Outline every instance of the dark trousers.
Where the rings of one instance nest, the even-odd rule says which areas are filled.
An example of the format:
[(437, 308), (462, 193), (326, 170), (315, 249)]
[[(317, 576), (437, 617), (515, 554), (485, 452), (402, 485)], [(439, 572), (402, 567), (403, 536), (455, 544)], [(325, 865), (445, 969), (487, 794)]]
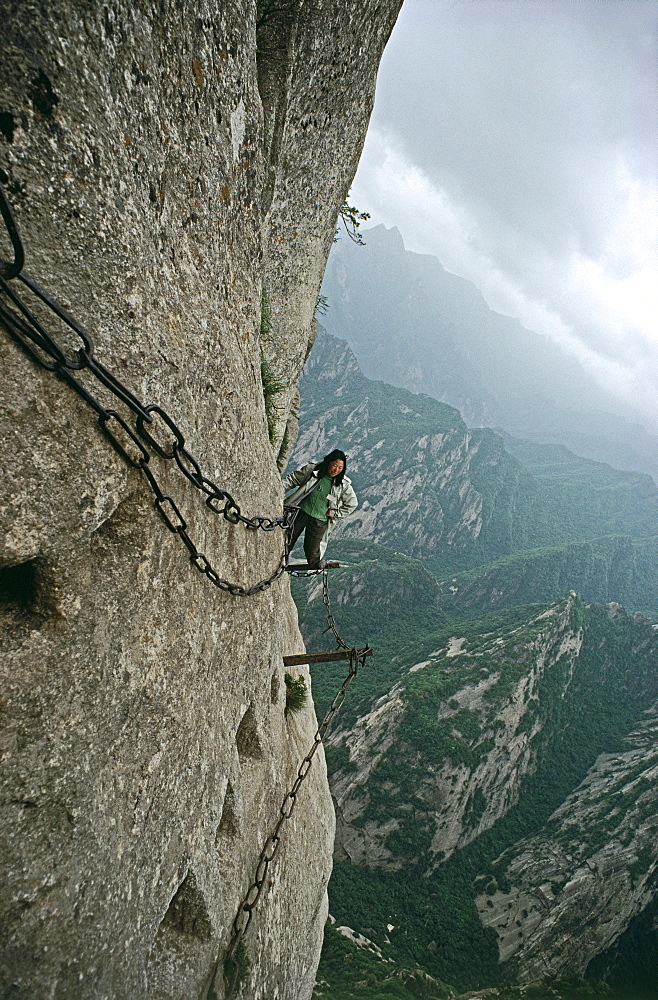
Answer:
[(317, 568), (320, 562), (320, 544), (324, 535), (327, 523), (309, 515), (301, 509), (298, 509), (291, 534), (290, 553), (301, 533), (305, 530), (303, 546), (308, 565), (312, 568)]

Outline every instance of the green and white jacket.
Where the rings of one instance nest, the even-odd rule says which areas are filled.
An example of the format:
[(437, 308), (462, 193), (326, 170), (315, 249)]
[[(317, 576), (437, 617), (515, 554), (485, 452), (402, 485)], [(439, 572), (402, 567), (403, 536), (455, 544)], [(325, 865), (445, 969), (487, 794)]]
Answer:
[[(324, 535), (320, 545), (320, 553), (322, 557), (326, 549), (328, 537), (332, 523), (351, 514), (358, 507), (358, 501), (350, 479), (345, 474), (341, 484), (333, 483), (327, 498), (329, 508), (336, 512), (332, 518), (327, 520)], [(319, 481), (315, 463), (310, 463), (291, 473), (283, 478), (284, 492), (292, 491), (285, 499), (286, 506), (298, 506), (303, 499), (312, 491)]]

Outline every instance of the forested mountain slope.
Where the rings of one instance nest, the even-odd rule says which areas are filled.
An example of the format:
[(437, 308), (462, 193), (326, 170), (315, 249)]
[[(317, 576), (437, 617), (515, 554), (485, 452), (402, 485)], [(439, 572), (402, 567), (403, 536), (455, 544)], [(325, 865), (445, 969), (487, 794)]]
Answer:
[(571, 543), (526, 551), (446, 579), (442, 586), (443, 606), (457, 613), (469, 615), (521, 604), (547, 600), (572, 588), (591, 599), (604, 603), (614, 600), (633, 610), (637, 610), (651, 617), (658, 617), (658, 536), (637, 539), (616, 535), (584, 542)]
[[(512, 441), (486, 428), (468, 429), (456, 410), (429, 397), (364, 378), (349, 346), (321, 330), (301, 380), (300, 434), (290, 463), (298, 465), (338, 445), (349, 453), (349, 470), (361, 503), (353, 518), (336, 528), (335, 538), (344, 534), (374, 541), (419, 559), (439, 577), (497, 562), (489, 577), (475, 574), (477, 598), (466, 582), (449, 583), (463, 606), (494, 607), (558, 597), (573, 586), (588, 599), (625, 602), (631, 610), (658, 612), (658, 560), (652, 538), (658, 531), (658, 489), (649, 476), (625, 472), (574, 455), (563, 448)], [(525, 558), (500, 566), (500, 560), (531, 552), (532, 572), (524, 572)], [(573, 543), (597, 543), (580, 560)]]
[[(381, 997), (446, 996), (456, 992), (548, 977), (604, 974), (623, 986), (623, 1000), (648, 996), (645, 978), (655, 896), (656, 811), (651, 744), (658, 693), (658, 633), (644, 615), (658, 618), (657, 495), (651, 478), (580, 458), (561, 446), (532, 444), (484, 429), (469, 430), (456, 410), (431, 398), (365, 378), (346, 344), (321, 332), (302, 379), (300, 437), (292, 460), (296, 466), (337, 446), (344, 447), (361, 506), (332, 536), (329, 553), (344, 565), (330, 574), (331, 605), (347, 642), (374, 644), (378, 653), (355, 680), (328, 749), (330, 780), (337, 813), (336, 863), (330, 890), (330, 909), (342, 931), (329, 934), (324, 968), (335, 968), (338, 954), (364, 968), (364, 981), (381, 984)], [(331, 637), (322, 636), (321, 583), (314, 579), (294, 584), (302, 631), (309, 649), (331, 648)], [(344, 675), (344, 665), (324, 665), (313, 672), (314, 696), (321, 710), (329, 702)], [(360, 993), (333, 992), (328, 980), (316, 995), (335, 1000)], [(627, 991), (631, 970), (637, 970), (637, 993)], [(566, 986), (550, 996), (581, 996)]]
[[(337, 542), (334, 553), (347, 564), (332, 577), (332, 606), (346, 638), (368, 638), (378, 654), (356, 681), (327, 753), (337, 816), (336, 866), (330, 890), (330, 908), (338, 923), (365, 935), (402, 968), (418, 967), (459, 990), (586, 971), (590, 961), (623, 936), (630, 924), (650, 906), (655, 892), (656, 801), (652, 740), (658, 685), (658, 634), (642, 616), (630, 617), (616, 605), (587, 605), (573, 593), (556, 603), (515, 608), (469, 621), (450, 618), (438, 603), (430, 582), (411, 559), (390, 555), (370, 543)], [(313, 581), (296, 584), (302, 630), (311, 648), (319, 648), (320, 586)], [(345, 668), (319, 667), (312, 678), (319, 708), (328, 702)]]

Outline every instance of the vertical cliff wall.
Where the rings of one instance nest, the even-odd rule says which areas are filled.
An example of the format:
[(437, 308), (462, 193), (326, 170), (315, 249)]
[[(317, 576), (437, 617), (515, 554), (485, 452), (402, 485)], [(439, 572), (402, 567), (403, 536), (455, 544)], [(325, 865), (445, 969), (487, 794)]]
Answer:
[(272, 356), (274, 367), (287, 386), (282, 394), (276, 439), (281, 467), (296, 436), (297, 381), (315, 336), (314, 314), (328, 256), (333, 242), (338, 209), (345, 201), (352, 176), (356, 170), (374, 98), (373, 73), (402, 0), (374, 0), (346, 5), (343, 0), (317, 0), (313, 3), (292, 4), (269, 1), (261, 4), (258, 24), (259, 84), (263, 102), (266, 175), (261, 201), (265, 216), (266, 248), (263, 280), (272, 312), (273, 333)]
[[(26, 356), (1, 330), (0, 626), (4, 653), (1, 684), (1, 993), (19, 998), (205, 998), (262, 844), (316, 728), (311, 704), (300, 716), (286, 716), (282, 654), (303, 648), (286, 579), (248, 600), (217, 591), (190, 566), (186, 550), (158, 517), (144, 479), (111, 449), (82, 400)], [(313, 311), (339, 206), (346, 195), (364, 137), (379, 59), (401, 0), (272, 4), (55, 0), (47, 5), (2, 1), (0, 161), (27, 250), (27, 268), (93, 331), (99, 356), (144, 402), (161, 404), (174, 416), (207, 475), (235, 496), (246, 515), (280, 513), (281, 491), (264, 412), (259, 337), (263, 284), (268, 289), (273, 327), (267, 350), (287, 381), (277, 421), (280, 443), (313, 329)], [(321, 754), (317, 755), (249, 933), (242, 997), (310, 997), (321, 942), (333, 835), (333, 814)], [(281, 554), (282, 533), (252, 531), (210, 515), (200, 496), (169, 463), (157, 461), (157, 476), (188, 519), (190, 534), (223, 576), (247, 585), (274, 572)]]

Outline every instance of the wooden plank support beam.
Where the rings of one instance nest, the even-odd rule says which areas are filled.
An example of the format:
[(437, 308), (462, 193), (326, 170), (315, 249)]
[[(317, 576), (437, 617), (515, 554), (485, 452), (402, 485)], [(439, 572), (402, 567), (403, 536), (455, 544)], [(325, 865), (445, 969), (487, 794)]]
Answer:
[[(329, 662), (349, 659), (351, 651), (347, 650), (336, 650), (331, 652), (296, 654), (283, 657), (284, 666), (293, 666), (305, 664)], [(373, 655), (374, 649), (368, 648), (361, 653), (361, 656), (369, 656)]]
[(297, 563), (295, 562), (290, 563), (284, 568), (290, 572), (313, 572), (320, 573), (325, 568), (327, 569), (340, 568), (341, 564), (336, 561), (325, 561), (322, 567), (318, 568), (309, 566), (308, 563), (302, 562)]

